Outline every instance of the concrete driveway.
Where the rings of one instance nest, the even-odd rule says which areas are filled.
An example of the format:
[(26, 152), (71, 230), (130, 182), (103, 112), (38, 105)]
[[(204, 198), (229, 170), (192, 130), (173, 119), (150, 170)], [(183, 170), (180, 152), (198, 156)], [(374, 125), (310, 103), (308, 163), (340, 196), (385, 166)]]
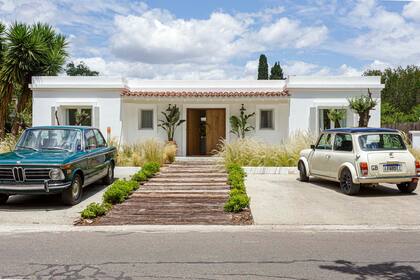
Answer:
[(246, 183), (248, 193), (251, 198), (251, 210), (256, 224), (291, 225), (370, 225), (374, 226), (383, 225), (420, 225), (420, 195), (415, 194), (400, 194), (395, 185), (382, 185), (376, 188), (368, 187), (362, 187), (359, 196), (348, 196), (341, 193), (338, 183), (330, 182), (318, 179), (311, 179), (309, 183), (299, 182), (296, 175), (248, 175)]
[[(0, 225), (22, 224), (71, 225), (73, 221), (80, 217), (80, 212), (89, 204), (93, 202), (101, 202), (103, 194), (108, 186), (97, 183), (84, 188), (83, 198), (82, 202), (74, 206), (65, 206), (62, 204), (60, 195), (19, 195), (11, 196), (6, 204), (0, 206)], [(138, 169), (122, 168), (117, 167), (115, 171), (115, 178), (127, 178)]]

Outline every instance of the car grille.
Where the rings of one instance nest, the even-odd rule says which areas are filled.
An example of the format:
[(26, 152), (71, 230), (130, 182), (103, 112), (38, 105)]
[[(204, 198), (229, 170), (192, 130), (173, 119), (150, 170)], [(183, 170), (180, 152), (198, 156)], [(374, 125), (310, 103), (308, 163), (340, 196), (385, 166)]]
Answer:
[(49, 174), (50, 170), (49, 168), (30, 168), (14, 167), (12, 168), (0, 168), (0, 180), (13, 181), (17, 182), (34, 181), (38, 181), (49, 180), (50, 178)]
[(11, 168), (0, 168), (0, 180), (14, 180), (14, 177), (13, 172)]

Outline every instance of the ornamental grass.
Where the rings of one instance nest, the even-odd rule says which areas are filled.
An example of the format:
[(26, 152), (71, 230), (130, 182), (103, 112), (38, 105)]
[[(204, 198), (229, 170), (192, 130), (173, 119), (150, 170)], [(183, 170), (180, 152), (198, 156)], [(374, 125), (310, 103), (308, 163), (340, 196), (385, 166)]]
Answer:
[(218, 147), (219, 151), (218, 156), (222, 157), (227, 165), (234, 163), (238, 164), (241, 166), (271, 166), (275, 167), (288, 166), (296, 166), (301, 150), (308, 148), (316, 142), (316, 136), (308, 133), (304, 133), (300, 132), (293, 135), (277, 144), (267, 144), (266, 142), (253, 138), (238, 139), (230, 143), (226, 141), (221, 142)]

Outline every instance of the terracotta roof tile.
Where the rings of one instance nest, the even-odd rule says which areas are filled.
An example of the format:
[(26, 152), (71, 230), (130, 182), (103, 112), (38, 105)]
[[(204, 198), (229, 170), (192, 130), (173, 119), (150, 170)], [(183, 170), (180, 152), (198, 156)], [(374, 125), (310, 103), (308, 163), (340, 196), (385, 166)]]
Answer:
[(121, 94), (122, 96), (137, 97), (285, 97), (289, 96), (288, 90), (268, 91), (247, 91), (243, 90), (231, 91), (197, 91), (193, 90), (183, 91), (172, 91), (174, 90), (166, 91), (133, 91), (126, 89)]

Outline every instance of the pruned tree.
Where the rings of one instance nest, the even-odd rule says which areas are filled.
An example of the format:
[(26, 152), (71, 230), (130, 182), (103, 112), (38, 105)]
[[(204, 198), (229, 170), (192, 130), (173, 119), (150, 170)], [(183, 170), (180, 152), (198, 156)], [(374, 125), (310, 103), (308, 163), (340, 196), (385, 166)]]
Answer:
[(361, 127), (367, 127), (369, 122), (370, 116), (370, 111), (374, 109), (374, 108), (377, 104), (377, 101), (372, 98), (372, 95), (370, 89), (368, 89), (368, 95), (362, 95), (361, 97), (353, 98), (348, 99), (349, 105), (352, 110), (356, 112), (359, 116), (359, 122), (358, 126)]
[(246, 133), (251, 131), (255, 129), (254, 127), (248, 124), (248, 120), (255, 115), (255, 112), (248, 114), (245, 113), (246, 111), (244, 104), (242, 104), (239, 117), (237, 116), (232, 115), (229, 120), (230, 120), (231, 130), (230, 132), (236, 135), (237, 137), (242, 139), (245, 138)]
[(270, 80), (280, 80), (284, 79), (284, 76), (283, 71), (280, 65), (280, 62), (274, 62), (276, 63), (272, 66), (270, 76)]

